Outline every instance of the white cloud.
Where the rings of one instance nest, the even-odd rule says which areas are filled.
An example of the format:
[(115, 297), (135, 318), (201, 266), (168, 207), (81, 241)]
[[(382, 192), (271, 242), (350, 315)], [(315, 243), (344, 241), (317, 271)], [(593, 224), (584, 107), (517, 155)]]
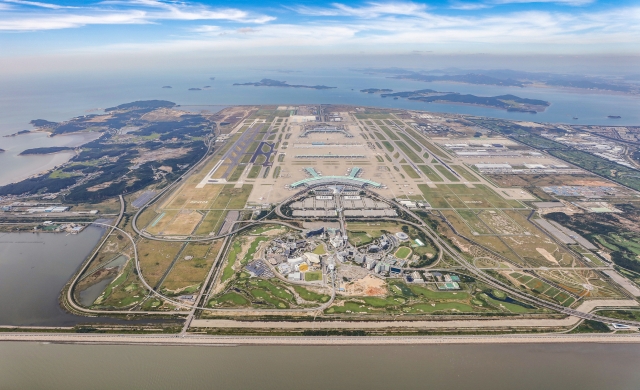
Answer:
[(485, 0), (487, 1), (473, 2), (451, 1), (449, 8), (460, 10), (474, 10), (490, 8), (500, 5), (519, 4), (551, 3), (555, 4), (573, 6), (585, 6), (593, 3), (597, 0)]
[[(55, 4), (39, 2), (34, 1), (16, 0), (2, 0), (6, 3), (11, 3), (15, 4), (22, 5), (37, 7), (48, 9), (55, 9), (53, 10), (62, 9), (77, 8), (79, 7), (63, 6)], [(1, 3), (0, 6), (1, 8)]]
[(551, 3), (568, 5), (573, 6), (582, 6), (594, 3), (596, 0), (492, 0), (488, 3), (499, 5), (510, 4), (517, 4), (540, 3)]
[(213, 8), (198, 4), (179, 2), (167, 2), (154, 0), (106, 1), (82, 8), (60, 6), (53, 4), (19, 0), (7, 0), (21, 6), (34, 6), (46, 9), (40, 12), (26, 12), (22, 9), (13, 9), (13, 12), (0, 15), (0, 31), (30, 31), (75, 28), (90, 25), (147, 24), (155, 23), (165, 20), (189, 21), (204, 20), (216, 20), (258, 24), (263, 24), (276, 19), (267, 15), (260, 15), (234, 8)]
[(491, 5), (484, 3), (474, 3), (456, 2), (452, 2), (449, 8), (459, 10), (476, 10), (489, 8), (493, 7)]
[(386, 15), (393, 15), (416, 16), (422, 13), (427, 9), (426, 5), (409, 2), (389, 2), (385, 3), (373, 2), (369, 2), (362, 6), (358, 7), (354, 7), (339, 3), (334, 3), (328, 8), (302, 6), (290, 8), (301, 14), (312, 16), (349, 16), (361, 18), (375, 18)]

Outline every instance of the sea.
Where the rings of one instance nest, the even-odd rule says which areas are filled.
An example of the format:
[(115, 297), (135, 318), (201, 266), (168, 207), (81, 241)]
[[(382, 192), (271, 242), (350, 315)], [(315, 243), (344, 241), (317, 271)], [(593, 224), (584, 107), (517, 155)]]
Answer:
[[(465, 389), (630, 389), (640, 389), (640, 348), (636, 345), (606, 344), (364, 346), (299, 346), (187, 347), (108, 345), (80, 345), (0, 342), (0, 389), (172, 389), (176, 388), (263, 389)], [(205, 72), (124, 74), (112, 73), (0, 78), (0, 150), (0, 185), (17, 181), (64, 163), (74, 154), (68, 153), (40, 156), (18, 156), (23, 149), (46, 146), (78, 146), (93, 139), (96, 135), (73, 135), (50, 137), (45, 132), (10, 137), (1, 137), (24, 129), (33, 130), (29, 123), (33, 119), (63, 121), (76, 116), (102, 112), (105, 108), (137, 100), (160, 99), (173, 101), (186, 110), (215, 112), (229, 105), (272, 104), (276, 105), (341, 104), (467, 114), (526, 121), (604, 125), (640, 125), (640, 97), (592, 93), (549, 88), (492, 87), (450, 83), (428, 83), (393, 79), (346, 69), (306, 69), (302, 71), (213, 69)], [(69, 326), (93, 321), (64, 312), (58, 305), (59, 292), (102, 236), (103, 230), (93, 226), (78, 235), (23, 233), (0, 233), (0, 325), (29, 326)], [(545, 112), (536, 114), (514, 113), (489, 108), (396, 100), (359, 92), (367, 88), (387, 88), (399, 91), (429, 89), (489, 96), (508, 94), (550, 101), (551, 105)], [(232, 83), (254, 82), (264, 78), (280, 80), (295, 84), (336, 86), (327, 90), (236, 86)], [(620, 115), (621, 119), (608, 119), (608, 115)]]
[[(373, 75), (346, 68), (336, 69), (308, 69), (296, 71), (244, 69), (240, 70), (223, 69), (180, 73), (76, 73), (69, 75), (0, 78), (0, 148), (7, 151), (0, 154), (0, 167), (11, 167), (0, 171), (0, 185), (17, 181), (64, 163), (73, 153), (63, 153), (41, 156), (18, 156), (24, 149), (43, 146), (78, 146), (96, 135), (77, 135), (49, 137), (44, 133), (29, 134), (6, 138), (2, 136), (34, 128), (28, 123), (34, 119), (61, 121), (80, 115), (100, 113), (106, 108), (133, 101), (156, 99), (168, 100), (180, 105), (186, 110), (215, 112), (229, 105), (272, 104), (276, 105), (333, 104), (395, 108), (475, 115), (523, 121), (603, 125), (640, 125), (640, 97), (554, 88), (485, 86), (456, 83), (428, 83), (416, 81), (392, 79), (384, 75)], [(416, 102), (403, 99), (381, 98), (379, 94), (367, 94), (359, 91), (368, 88), (387, 88), (396, 91), (409, 91), (428, 88), (439, 91), (491, 96), (509, 94), (552, 102), (545, 112), (535, 114), (511, 112), (491, 108), (450, 104)], [(330, 86), (337, 88), (323, 90), (292, 88), (237, 86), (232, 84), (258, 81), (264, 78), (275, 79), (293, 84)], [(610, 119), (610, 115), (621, 119)]]
[(530, 344), (496, 345), (487, 344), (396, 346), (250, 346), (228, 347), (99, 345), (78, 345), (0, 342), (0, 389), (136, 389), (140, 390), (187, 389), (241, 389), (280, 390), (285, 389), (326, 390), (440, 389), (447, 390), (533, 390), (550, 389), (591, 390), (638, 390), (640, 382), (640, 349), (638, 345), (612, 344)]

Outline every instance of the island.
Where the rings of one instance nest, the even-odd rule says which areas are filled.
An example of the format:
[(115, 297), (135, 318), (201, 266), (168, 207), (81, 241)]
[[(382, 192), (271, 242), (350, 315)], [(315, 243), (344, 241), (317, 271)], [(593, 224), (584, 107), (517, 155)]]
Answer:
[(20, 153), (19, 155), (40, 155), (51, 154), (68, 151), (76, 149), (72, 147), (38, 147), (40, 148), (35, 148), (27, 149)]
[(164, 86), (161, 88), (166, 89), (170, 89), (173, 87), (166, 85), (168, 86)]
[(364, 89), (360, 90), (360, 92), (372, 94), (377, 93), (389, 93), (394, 91), (391, 89), (382, 89), (370, 88), (368, 89)]
[(473, 73), (460, 75), (444, 75), (442, 76), (426, 75), (418, 73), (410, 73), (395, 76), (391, 78), (398, 79), (403, 79), (427, 82), (436, 82), (440, 81), (484, 85), (509, 86), (524, 87), (524, 83), (520, 81), (511, 79), (501, 79), (494, 77), (481, 74), (477, 74)]
[(405, 98), (411, 100), (420, 101), (429, 103), (433, 102), (440, 103), (451, 103), (471, 105), (476, 105), (493, 108), (502, 109), (509, 111), (535, 113), (544, 111), (551, 103), (543, 100), (522, 98), (511, 94), (488, 97), (479, 96), (468, 94), (462, 94), (451, 92), (440, 92), (430, 89), (421, 89), (423, 90), (382, 94), (381, 97)]
[(5, 152), (5, 150), (4, 149), (0, 149), (0, 153)]
[(358, 71), (368, 74), (384, 74), (389, 78), (427, 82), (446, 82), (511, 87), (554, 87), (605, 91), (629, 94), (640, 94), (640, 86), (631, 82), (632, 78), (619, 79), (615, 78), (607, 78), (569, 74), (560, 74), (545, 72), (530, 72), (505, 69), (485, 69), (465, 70), (457, 68), (453, 68), (426, 70), (416, 70), (397, 68), (366, 68)]
[(214, 81), (215, 79), (215, 77), (210, 77), (209, 80)]
[(232, 84), (235, 86), (246, 86), (269, 87), (275, 87), (298, 88), (304, 88), (321, 90), (328, 89), (333, 89), (337, 87), (333, 87), (321, 85), (310, 86), (306, 85), (301, 85), (289, 84), (285, 81), (281, 81), (269, 79), (263, 79), (258, 82), (238, 83)]
[(203, 89), (199, 88), (197, 88), (193, 87), (195, 88), (190, 88), (187, 90), (192, 91), (200, 91)]
[(608, 118), (611, 119), (621, 119), (621, 116), (617, 115), (608, 115)]
[(35, 127), (41, 129), (45, 129), (53, 127), (57, 125), (58, 125), (58, 123), (41, 119), (30, 120), (30, 124)]
[(18, 132), (3, 136), (4, 137), (14, 137), (20, 135), (31, 133), (31, 131), (29, 130), (20, 130), (22, 131), (18, 131)]

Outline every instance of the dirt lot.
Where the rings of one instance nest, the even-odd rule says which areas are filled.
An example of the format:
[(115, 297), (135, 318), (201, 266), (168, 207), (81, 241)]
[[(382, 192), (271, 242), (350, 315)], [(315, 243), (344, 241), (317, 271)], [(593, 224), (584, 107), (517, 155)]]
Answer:
[(372, 275), (369, 275), (361, 279), (345, 284), (345, 290), (342, 295), (353, 296), (386, 296), (387, 292), (387, 287), (385, 281), (379, 278)]

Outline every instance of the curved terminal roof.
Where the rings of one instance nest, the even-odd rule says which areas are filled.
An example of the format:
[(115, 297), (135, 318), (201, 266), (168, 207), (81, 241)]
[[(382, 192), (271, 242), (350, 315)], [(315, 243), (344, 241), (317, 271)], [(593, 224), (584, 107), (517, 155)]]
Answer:
[(382, 187), (382, 184), (365, 179), (356, 177), (361, 170), (359, 167), (353, 167), (349, 175), (347, 176), (320, 176), (311, 166), (304, 169), (312, 176), (309, 178), (303, 179), (290, 185), (291, 188), (296, 188), (303, 185), (313, 184), (313, 185), (326, 183), (327, 184), (338, 182), (343, 184), (364, 187), (366, 184), (374, 187)]
[(340, 176), (320, 176), (303, 179), (291, 184), (290, 187), (295, 188), (305, 185), (313, 185), (326, 183), (327, 184), (336, 183), (336, 182), (344, 184), (349, 185), (364, 187), (365, 185), (369, 185), (373, 187), (382, 187), (382, 184), (369, 180), (361, 178), (354, 177)]

